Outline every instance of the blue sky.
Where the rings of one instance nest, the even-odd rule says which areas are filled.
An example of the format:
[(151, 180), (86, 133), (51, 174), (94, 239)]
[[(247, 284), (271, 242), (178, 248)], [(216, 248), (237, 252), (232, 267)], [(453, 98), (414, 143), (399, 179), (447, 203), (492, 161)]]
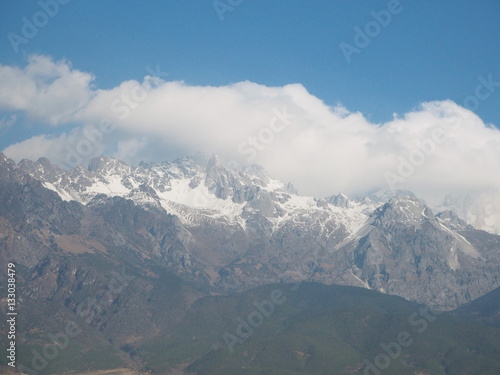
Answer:
[[(4, 1), (0, 7), (0, 65), (26, 69), (30, 56), (41, 55), (58, 62), (65, 61), (72, 69), (93, 75), (94, 79), (89, 87), (95, 96), (101, 90), (114, 90), (124, 82), (132, 80), (142, 83), (148, 68), (158, 66), (169, 75), (160, 77), (167, 81), (183, 81), (186, 85), (196, 87), (225, 87), (241, 81), (249, 81), (268, 88), (297, 83), (303, 86), (309, 94), (331, 108), (341, 105), (351, 113), (360, 112), (366, 121), (376, 126), (392, 121), (394, 112), (400, 117), (419, 108), (425, 102), (450, 100), (462, 106), (465, 98), (474, 94), (477, 86), (491, 75), (493, 82), (500, 82), (500, 3), (496, 0), (468, 1), (463, 0), (423, 1), (400, 0), (380, 1), (306, 1), (222, 0), (218, 2), (233, 8), (220, 18), (212, 0), (139, 1), (121, 1), (71, 0), (66, 4), (59, 4), (57, 12), (27, 43), (19, 45), (19, 53), (15, 52), (8, 37), (9, 33), (22, 35), (23, 17), (31, 20), (42, 9), (38, 1)], [(29, 111), (0, 103), (0, 119), (7, 123), (13, 113), (17, 116), (14, 124), (0, 129), (0, 150), (42, 134), (50, 138), (73, 131), (84, 123), (77, 119), (68, 119), (54, 126), (46, 123), (44, 118), (26, 115)], [(364, 31), (374, 20), (373, 12), (384, 12), (397, 5), (398, 12), (393, 14), (387, 25), (379, 25), (368, 46), (359, 49), (348, 62), (340, 47), (341, 42), (355, 46), (356, 26)], [(500, 126), (500, 89), (495, 89), (474, 110), (484, 123)], [(160, 158), (159, 154), (142, 152), (141, 157)], [(119, 146), (108, 145), (104, 149), (116, 154)], [(179, 145), (180, 153), (192, 151), (194, 144), (188, 148)], [(171, 143), (169, 150), (175, 149), (179, 143)], [(154, 145), (155, 139), (140, 143)], [(50, 4), (56, 0), (41, 0)], [(136, 128), (133, 135), (139, 136)]]

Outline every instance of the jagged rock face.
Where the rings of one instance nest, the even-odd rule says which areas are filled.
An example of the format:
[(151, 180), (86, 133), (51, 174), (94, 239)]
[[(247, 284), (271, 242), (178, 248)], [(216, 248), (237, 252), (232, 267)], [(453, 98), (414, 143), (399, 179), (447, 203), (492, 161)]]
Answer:
[(443, 222), (450, 228), (454, 230), (470, 230), (474, 229), (473, 226), (469, 225), (457, 215), (454, 211), (447, 210), (439, 213), (435, 216), (438, 218)]
[(408, 299), (419, 301), (435, 308), (450, 309), (482, 295), (485, 288), (491, 290), (499, 283), (500, 259), (498, 248), (487, 248), (474, 237), (475, 230), (460, 220), (448, 220), (454, 216), (447, 213), (435, 216), (429, 208), (415, 198), (407, 197), (397, 197), (375, 210), (366, 227), (354, 238), (338, 251), (354, 264), (353, 271), (359, 278), (367, 282), (370, 288), (389, 293), (403, 296)]
[(328, 201), (338, 207), (347, 208), (349, 207), (351, 202), (350, 201), (348, 197), (343, 194), (339, 194), (335, 196), (333, 196), (328, 198)]
[(43, 158), (36, 162), (25, 160), (17, 165), (0, 153), (0, 219), (2, 255), (13, 258), (31, 270), (46, 261), (88, 253), (108, 257), (119, 263), (124, 261), (146, 268), (153, 264), (167, 269), (193, 285), (218, 293), (238, 291), (273, 282), (311, 280), (327, 284), (336, 283), (367, 287), (427, 304), (437, 308), (450, 309), (482, 295), (500, 285), (500, 236), (476, 230), (450, 210), (435, 214), (414, 195), (401, 195), (383, 202), (379, 196), (352, 200), (341, 194), (323, 199), (298, 195), (292, 186), (270, 178), (257, 165), (242, 170), (229, 168), (215, 156), (210, 158), (198, 155), (166, 163), (132, 166), (105, 156), (92, 160), (88, 169), (62, 170)]

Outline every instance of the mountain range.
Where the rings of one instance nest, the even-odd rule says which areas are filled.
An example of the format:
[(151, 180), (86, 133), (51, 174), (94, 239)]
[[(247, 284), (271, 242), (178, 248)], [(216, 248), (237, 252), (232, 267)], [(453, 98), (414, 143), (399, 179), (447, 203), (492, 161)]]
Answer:
[[(294, 369), (285, 367), (274, 373), (322, 373), (312, 353), (331, 350), (330, 344), (314, 342), (309, 353), (301, 326), (317, 328), (318, 321), (331, 319), (329, 305), (318, 310), (332, 290), (365, 297), (348, 304), (360, 320), (348, 321), (341, 327), (331, 326), (340, 346), (348, 344), (338, 330), (352, 328), (368, 316), (377, 317), (366, 325), (376, 338), (381, 336), (375, 323), (395, 315), (405, 316), (422, 305), (441, 311), (454, 310), (449, 327), (436, 339), (451, 342), (450, 331), (464, 324), (495, 326), (498, 305), (492, 297), (475, 309), (472, 301), (500, 287), (500, 235), (475, 228), (451, 210), (436, 212), (411, 192), (380, 192), (353, 199), (341, 194), (322, 198), (301, 196), (292, 185), (270, 178), (261, 167), (231, 168), (216, 156), (195, 155), (171, 162), (131, 166), (105, 155), (92, 160), (88, 168), (65, 169), (53, 165), (46, 159), (16, 163), (0, 153), (0, 258), (3, 264), (14, 262), (18, 269), (19, 301), (22, 344), (26, 349), (19, 359), (33, 370), (33, 350), (41, 350), (49, 332), (59, 332), (66, 323), (74, 321), (85, 328), (76, 340), (70, 340), (58, 360), (39, 362), (41, 374), (68, 369), (73, 355), (90, 368), (102, 368), (102, 364), (166, 372), (161, 353), (174, 353), (167, 371), (182, 365), (199, 374), (220, 373), (206, 370), (222, 366), (219, 358), (224, 332), (256, 301), (261, 301), (275, 289), (311, 290), (287, 295), (285, 321), (298, 322), (284, 325), (277, 332), (286, 332), (281, 338), (294, 337), (292, 332), (302, 332)], [(348, 374), (368, 368), (363, 356), (374, 354), (367, 342), (353, 341), (346, 360), (332, 364)], [(454, 367), (448, 362), (480, 344), (469, 342), (443, 354), (439, 346), (441, 366), (417, 360), (398, 363), (413, 370)], [(257, 332), (254, 339), (237, 346), (242, 363), (265, 368), (270, 364), (257, 355), (267, 343)], [(491, 336), (491, 348), (480, 347), (494, 359), (496, 336)], [(305, 306), (298, 301), (308, 295), (322, 295)], [(370, 314), (362, 309), (364, 298), (377, 300), (369, 305)], [(192, 331), (190, 327), (205, 320), (205, 326)], [(386, 303), (391, 307), (385, 312), (376, 307)], [(406, 299), (400, 312), (398, 297)], [(481, 362), (479, 354), (472, 352), (475, 361)], [(442, 374), (461, 374), (454, 369)], [(492, 369), (499, 365), (491, 359)], [(390, 331), (397, 334), (398, 324)], [(116, 282), (122, 287), (110, 289)]]
[[(105, 156), (93, 159), (87, 169), (65, 170), (52, 165), (46, 158), (35, 162), (24, 160), (17, 164), (2, 155), (0, 159), (4, 177), (7, 170), (14, 180), (22, 181), (29, 178), (59, 196), (52, 198), (64, 206), (95, 211), (95, 215), (117, 225), (122, 225), (118, 209), (113, 215), (115, 205), (131, 206), (155, 224), (136, 233), (150, 247), (147, 251), (169, 265), (184, 279), (195, 279), (214, 291), (222, 293), (243, 291), (251, 287), (276, 282), (314, 281), (359, 286), (400, 296), (440, 309), (451, 309), (478, 297), (500, 285), (500, 236), (474, 228), (449, 210), (435, 213), (421, 200), (408, 192), (392, 194), (385, 192), (352, 200), (341, 194), (323, 199), (299, 195), (294, 187), (271, 178), (258, 166), (241, 169), (228, 168), (217, 156), (208, 157), (198, 154), (169, 163), (151, 164), (142, 163), (135, 167)], [(70, 235), (49, 233), (42, 240), (64, 250), (68, 246), (75, 246), (71, 236), (79, 237), (79, 243), (89, 242), (89, 234), (81, 231)], [(78, 245), (81, 251), (93, 251), (84, 245)], [(160, 221), (170, 221), (169, 225), (158, 227)]]

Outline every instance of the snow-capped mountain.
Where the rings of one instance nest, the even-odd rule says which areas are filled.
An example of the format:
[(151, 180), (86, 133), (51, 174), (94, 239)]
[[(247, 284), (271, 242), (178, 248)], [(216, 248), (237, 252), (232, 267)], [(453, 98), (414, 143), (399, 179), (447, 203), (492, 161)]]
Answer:
[[(447, 211), (435, 215), (422, 201), (410, 196), (397, 196), (375, 210), (362, 228), (354, 235), (337, 245), (335, 256), (337, 263), (347, 259), (353, 273), (366, 282), (370, 288), (396, 295), (406, 295), (407, 298), (420, 301), (428, 305), (444, 308), (450, 308), (456, 304), (463, 304), (468, 298), (458, 292), (453, 280), (459, 278), (467, 284), (467, 293), (477, 294), (483, 282), (499, 282), (497, 274), (500, 257), (498, 245), (491, 248), (478, 238), (480, 232), (474, 229), (456, 216), (453, 212)], [(489, 276), (484, 278), (482, 272)], [(489, 265), (487, 259), (493, 263)]]
[[(43, 158), (36, 162), (24, 160), (17, 164), (0, 154), (0, 179), (31, 186), (36, 181), (41, 188), (55, 193), (53, 199), (60, 199), (62, 207), (80, 207), (85, 217), (79, 227), (67, 234), (52, 225), (37, 230), (35, 237), (43, 233), (43, 240), (53, 248), (74, 250), (73, 239), (90, 251), (116, 249), (118, 255), (126, 249), (142, 259), (154, 259), (167, 265), (185, 279), (202, 284), (216, 292), (240, 291), (255, 286), (274, 282), (311, 280), (327, 284), (336, 283), (360, 286), (398, 295), (436, 307), (449, 309), (480, 296), (500, 285), (500, 236), (476, 230), (450, 209), (436, 214), (422, 201), (410, 193), (391, 196), (384, 192), (353, 200), (341, 194), (325, 198), (303, 197), (289, 184), (273, 179), (257, 166), (240, 169), (229, 168), (216, 155), (209, 158), (199, 154), (170, 162), (132, 166), (105, 156), (93, 159), (88, 168), (60, 169)], [(112, 224), (111, 236), (89, 226), (89, 221)]]
[[(314, 212), (315, 216), (322, 212), (335, 213), (350, 232), (356, 231), (372, 210), (393, 197), (396, 193), (389, 191), (381, 191), (363, 198), (349, 199), (344, 193), (321, 199), (299, 195), (293, 186), (271, 178), (258, 166), (254, 165), (240, 170), (230, 169), (216, 156), (208, 158), (201, 154), (169, 162), (154, 164), (142, 163), (138, 166), (130, 166), (118, 160), (105, 156), (93, 159), (87, 169), (79, 167), (70, 171), (53, 166), (44, 157), (37, 161), (24, 160), (19, 163), (21, 169), (43, 182), (44, 186), (58, 193), (62, 199), (67, 201), (74, 200), (85, 205), (99, 194), (128, 198), (139, 204), (161, 206), (168, 212), (178, 216), (184, 223), (196, 225), (203, 218), (222, 219), (245, 226), (245, 217), (251, 214), (253, 205), (258, 201), (263, 202), (265, 196), (277, 203), (274, 213), (262, 204), (259, 209), (273, 224), (274, 230), (290, 219), (292, 214), (299, 213), (303, 210)], [(454, 211), (457, 215), (475, 228), (495, 234), (500, 233), (500, 192), (488, 191), (481, 194), (448, 195), (442, 203), (430, 207), (435, 211)], [(410, 192), (396, 192), (406, 195), (414, 195)], [(285, 218), (279, 213), (286, 212)]]
[(287, 226), (306, 227), (315, 231), (318, 237), (331, 237), (331, 233), (340, 228), (348, 235), (354, 233), (364, 222), (377, 204), (366, 199), (362, 202), (352, 201), (342, 194), (325, 199), (320, 199), (299, 195), (291, 184), (284, 183), (267, 176), (261, 168), (255, 165), (241, 170), (229, 169), (216, 155), (209, 158), (200, 154), (171, 162), (155, 164), (141, 163), (138, 167), (130, 166), (118, 160), (103, 156), (92, 160), (88, 169), (78, 168), (69, 171), (52, 166), (46, 158), (35, 162), (24, 160), (19, 163), (19, 167), (33, 177), (42, 182), (45, 187), (56, 192), (64, 200), (69, 201), (73, 200), (85, 205), (101, 194), (108, 196), (117, 196), (132, 200), (137, 204), (146, 207), (150, 206), (161, 207), (168, 213), (177, 216), (186, 226), (196, 226), (204, 222), (222, 222), (245, 230), (247, 225), (260, 227), (267, 232), (273, 233)]

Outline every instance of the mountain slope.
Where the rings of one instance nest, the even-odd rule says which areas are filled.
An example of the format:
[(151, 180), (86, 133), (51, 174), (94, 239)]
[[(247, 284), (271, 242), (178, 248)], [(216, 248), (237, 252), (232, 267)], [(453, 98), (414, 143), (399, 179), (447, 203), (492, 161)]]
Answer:
[(465, 305), (460, 307), (455, 311), (458, 315), (466, 317), (472, 320), (475, 320), (483, 324), (495, 327), (500, 328), (500, 288), (498, 288)]
[[(277, 284), (258, 288), (245, 293), (226, 297), (208, 297), (198, 300), (186, 315), (181, 325), (167, 336), (145, 344), (138, 349), (138, 355), (145, 355), (152, 368), (160, 373), (180, 363), (190, 363), (186, 370), (200, 375), (225, 374), (349, 374), (378, 373), (404, 375), (425, 374), (448, 375), (469, 374), (496, 374), (500, 369), (500, 330), (487, 328), (449, 314), (437, 315), (426, 308), (398, 298), (359, 288), (304, 283), (299, 286), (292, 284)], [(387, 368), (377, 367), (383, 361), (376, 358), (381, 355), (387, 356), (387, 349), (392, 355)], [(280, 296), (274, 305), (269, 304), (274, 293)]]
[(344, 262), (351, 267), (352, 272), (367, 283), (370, 288), (421, 302), (439, 309), (449, 309), (482, 295), (482, 289), (486, 284), (492, 290), (500, 281), (500, 254), (497, 246), (488, 246), (493, 241), (497, 241), (497, 236), (475, 230), (447, 211), (436, 216), (424, 203), (413, 197), (398, 196), (394, 198), (374, 211), (367, 223), (359, 232), (339, 245), (335, 254), (337, 262)]

